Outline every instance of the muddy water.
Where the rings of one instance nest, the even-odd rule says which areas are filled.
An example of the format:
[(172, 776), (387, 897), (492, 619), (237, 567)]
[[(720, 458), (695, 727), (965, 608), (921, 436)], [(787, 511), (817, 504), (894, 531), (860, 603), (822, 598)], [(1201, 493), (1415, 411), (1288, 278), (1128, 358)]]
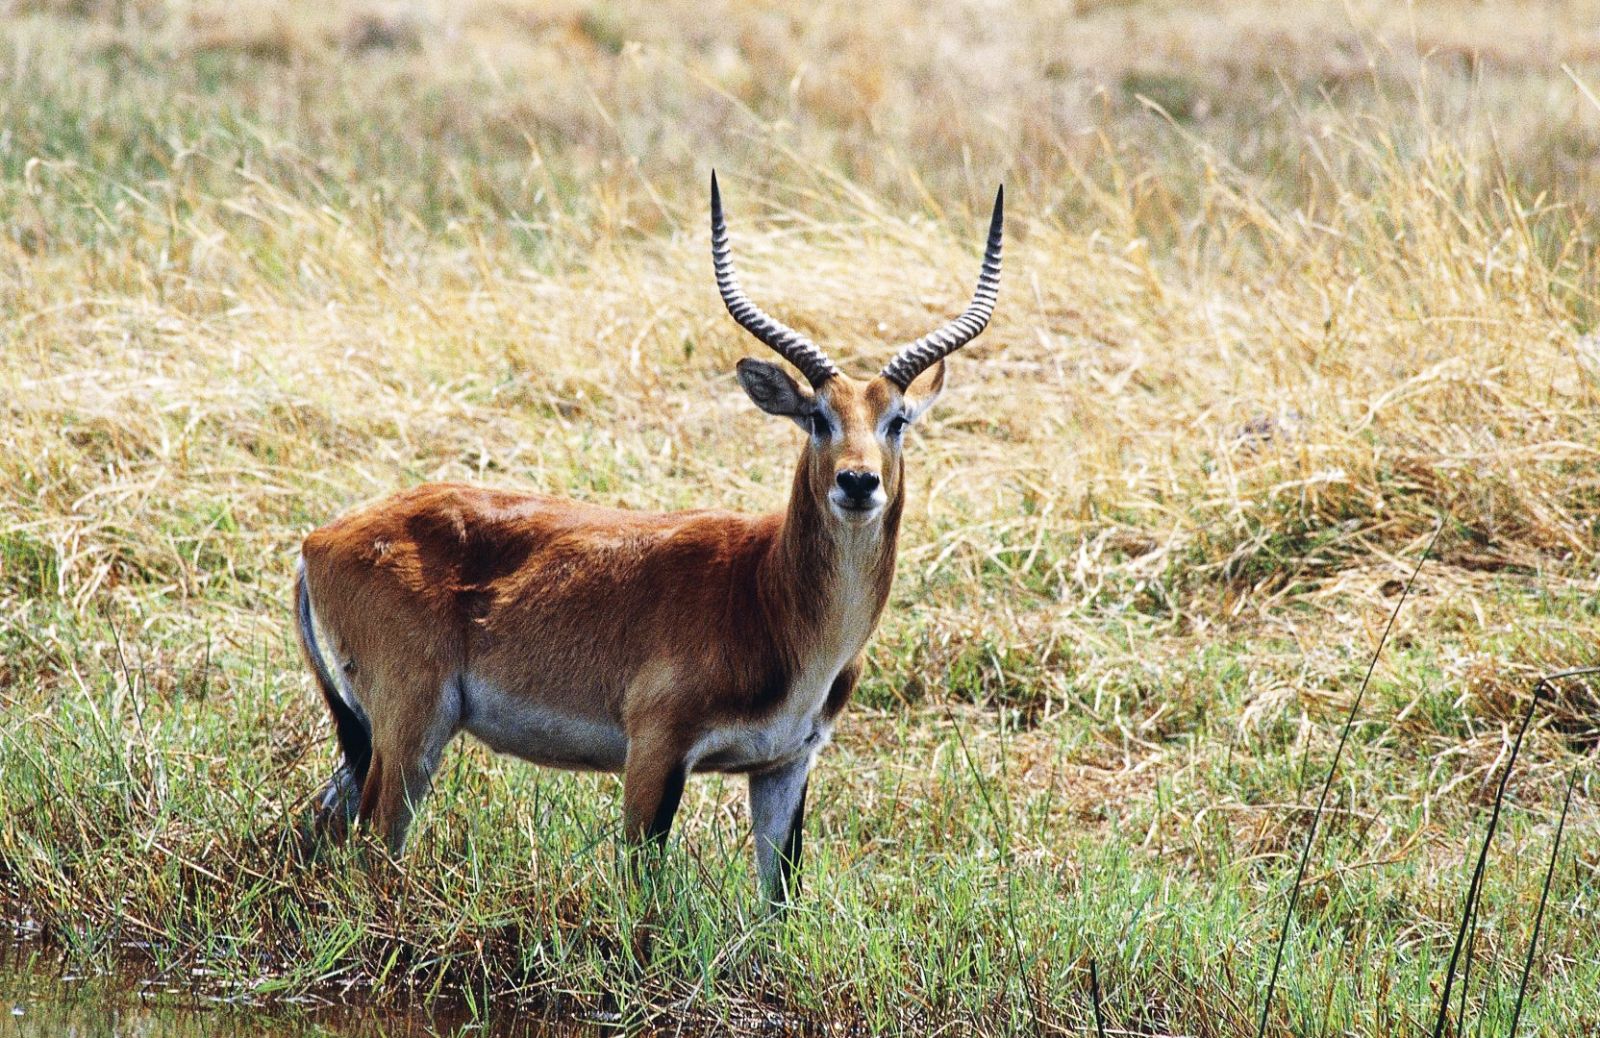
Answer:
[(479, 1038), (584, 1038), (601, 1033), (599, 1027), (524, 1018), (477, 1022), (464, 1012), (402, 1012), (330, 1003), (325, 1000), (300, 1006), (254, 1006), (208, 1001), (161, 984), (111, 976), (81, 976), (63, 972), (54, 956), (34, 946), (0, 943), (0, 1038), (311, 1038), (315, 1036), (347, 1036), (351, 1038), (416, 1038), (446, 1035)]

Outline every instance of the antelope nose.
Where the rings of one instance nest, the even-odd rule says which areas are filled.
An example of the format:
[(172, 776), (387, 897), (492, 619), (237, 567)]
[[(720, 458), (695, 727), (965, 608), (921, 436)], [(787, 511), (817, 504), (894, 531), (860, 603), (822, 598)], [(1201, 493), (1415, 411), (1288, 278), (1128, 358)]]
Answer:
[(864, 501), (871, 497), (880, 485), (879, 476), (873, 472), (857, 470), (842, 470), (837, 473), (836, 480), (841, 490), (854, 501)]

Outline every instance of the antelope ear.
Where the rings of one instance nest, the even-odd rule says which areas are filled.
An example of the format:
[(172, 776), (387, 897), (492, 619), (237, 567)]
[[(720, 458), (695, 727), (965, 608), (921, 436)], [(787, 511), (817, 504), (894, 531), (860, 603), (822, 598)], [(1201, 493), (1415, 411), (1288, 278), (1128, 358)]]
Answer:
[(915, 379), (903, 394), (905, 416), (908, 422), (914, 422), (931, 407), (943, 389), (945, 376), (945, 361), (942, 359)]
[(759, 408), (768, 414), (802, 420), (816, 409), (813, 395), (801, 387), (789, 374), (776, 364), (752, 358), (742, 358), (737, 365), (737, 376), (748, 396)]

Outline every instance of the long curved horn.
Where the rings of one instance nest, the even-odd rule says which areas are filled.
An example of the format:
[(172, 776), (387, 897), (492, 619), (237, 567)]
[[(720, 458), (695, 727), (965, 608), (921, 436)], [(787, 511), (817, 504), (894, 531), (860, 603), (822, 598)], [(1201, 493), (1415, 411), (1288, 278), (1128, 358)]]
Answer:
[(997, 300), (1000, 279), (1003, 223), (1003, 185), (996, 195), (984, 259), (973, 300), (961, 315), (935, 331), (902, 348), (882, 370), (881, 375), (904, 391), (916, 377), (936, 362), (971, 341), (984, 330), (991, 316)]
[(750, 300), (739, 285), (733, 266), (716, 174), (713, 170), (711, 181), (711, 209), (712, 249), (716, 281), (723, 300), (734, 319), (744, 328), (801, 371), (813, 387), (819, 387), (829, 379), (839, 374), (839, 370), (821, 349), (804, 336), (767, 315)]

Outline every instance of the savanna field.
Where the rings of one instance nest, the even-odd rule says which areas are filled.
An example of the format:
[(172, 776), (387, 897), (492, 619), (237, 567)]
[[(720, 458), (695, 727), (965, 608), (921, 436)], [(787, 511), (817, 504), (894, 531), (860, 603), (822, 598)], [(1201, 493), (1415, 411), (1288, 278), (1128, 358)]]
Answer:
[[(1537, 676), (1600, 661), (1600, 263), (1600, 3), (1207, 3), (549, 4), (504, 0), (402, 4), (23, 0), (0, 6), (0, 917), (74, 970), (129, 970), (187, 998), (449, 1004), (496, 1027), (525, 1012), (696, 1031), (757, 1026), (855, 1033), (1093, 1033), (1092, 961), (1108, 1035), (1253, 1035), (1312, 815), (1373, 653), (1395, 617), (1328, 789), (1265, 1025), (1268, 1035), (1431, 1035), (1475, 862)], [(329, 724), (294, 643), (289, 590), (301, 537), (345, 509), (426, 479), (462, 480), (645, 508), (781, 508), (803, 434), (751, 407), (732, 374), (739, 356), (770, 356), (730, 320), (712, 283), (706, 210), (710, 170), (719, 171), (745, 288), (859, 375), (966, 305), (996, 184), (1007, 193), (1005, 277), (989, 331), (951, 359), (945, 395), (906, 441), (909, 494), (897, 580), (862, 683), (811, 783), (803, 896), (778, 920), (755, 900), (742, 779), (692, 779), (662, 869), (640, 889), (618, 872), (620, 781), (537, 769), (463, 740), (452, 746), (405, 856), (392, 866), (344, 851), (302, 861), (292, 839), (337, 761)], [(1600, 1032), (1600, 684), (1573, 679), (1543, 696), (1511, 772), (1443, 1033), (1507, 1034), (1569, 779), (1576, 776), (1518, 1034)]]

